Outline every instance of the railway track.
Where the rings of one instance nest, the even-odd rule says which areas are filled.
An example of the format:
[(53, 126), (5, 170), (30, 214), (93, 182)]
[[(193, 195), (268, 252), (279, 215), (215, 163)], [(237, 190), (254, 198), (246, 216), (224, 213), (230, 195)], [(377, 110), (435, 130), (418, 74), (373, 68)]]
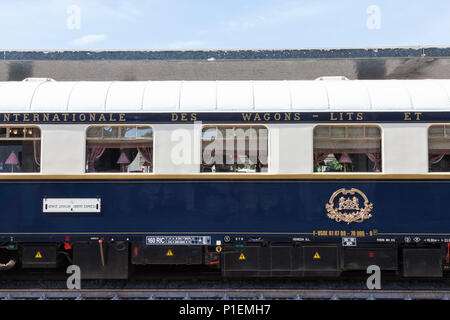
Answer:
[(78, 300), (124, 300), (232, 300), (260, 300), (264, 299), (271, 300), (306, 300), (310, 299), (329, 300), (375, 300), (379, 299), (400, 300), (450, 300), (450, 290), (324, 290), (302, 289), (112, 289), (88, 289), (74, 290), (52, 289), (12, 289), (6, 290), (0, 289), (0, 299), (5, 300), (53, 300), (57, 299)]

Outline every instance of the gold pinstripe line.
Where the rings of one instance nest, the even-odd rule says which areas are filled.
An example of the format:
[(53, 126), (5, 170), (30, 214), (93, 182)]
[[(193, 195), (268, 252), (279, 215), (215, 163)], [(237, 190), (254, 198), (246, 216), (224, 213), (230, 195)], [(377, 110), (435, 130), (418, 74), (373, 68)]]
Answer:
[(123, 180), (163, 180), (186, 179), (209, 180), (221, 179), (226, 180), (247, 180), (245, 179), (260, 180), (288, 179), (295, 180), (303, 179), (314, 180), (355, 180), (365, 179), (368, 181), (377, 180), (390, 179), (405, 180), (407, 179), (416, 180), (420, 179), (425, 180), (435, 180), (450, 179), (450, 174), (335, 174), (245, 174), (207, 174), (183, 174), (179, 175), (175, 174), (71, 174), (67, 175), (43, 174), (0, 174), (0, 180), (59, 180), (63, 179), (68, 180), (106, 180), (110, 179)]
[(73, 234), (88, 235), (111, 234), (121, 234), (125, 235), (128, 234), (132, 235), (133, 234), (144, 235), (159, 234), (163, 235), (168, 234), (168, 235), (173, 234), (194, 234), (198, 235), (207, 234), (238, 234), (236, 235), (245, 234), (251, 234), (284, 235), (313, 235), (313, 233), (284, 232), (280, 233), (266, 232), (65, 232), (49, 232), (47, 233), (0, 233), (0, 235), (49, 235), (47, 234), (56, 235), (64, 235)]

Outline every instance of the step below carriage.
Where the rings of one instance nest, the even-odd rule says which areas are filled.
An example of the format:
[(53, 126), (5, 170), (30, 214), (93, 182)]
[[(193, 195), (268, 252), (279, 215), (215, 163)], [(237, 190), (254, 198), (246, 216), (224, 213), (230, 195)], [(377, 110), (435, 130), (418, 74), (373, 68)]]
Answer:
[(39, 269), (59, 269), (70, 264), (79, 265), (83, 279), (125, 279), (141, 266), (206, 266), (226, 277), (337, 277), (348, 271), (365, 271), (370, 264), (403, 277), (443, 277), (450, 264), (450, 221), (448, 199), (450, 190), (450, 80), (400, 80), (356, 81), (328, 79), (313, 81), (236, 81), (60, 82), (43, 79), (0, 83), (0, 214), (0, 270)]

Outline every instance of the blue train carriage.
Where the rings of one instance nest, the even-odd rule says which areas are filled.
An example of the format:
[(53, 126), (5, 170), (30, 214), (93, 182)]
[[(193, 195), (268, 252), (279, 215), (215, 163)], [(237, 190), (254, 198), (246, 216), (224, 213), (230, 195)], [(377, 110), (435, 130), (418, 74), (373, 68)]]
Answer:
[(347, 271), (365, 271), (370, 264), (403, 277), (442, 277), (449, 266), (450, 220), (448, 214), (450, 155), (450, 80), (388, 80), (364, 81), (325, 77), (315, 81), (228, 81), (60, 82), (49, 79), (27, 79), (21, 82), (0, 83), (0, 193), (2, 208), (0, 213), (1, 261), (0, 269), (55, 268), (69, 264), (80, 265), (83, 278), (127, 278), (135, 266), (168, 265), (192, 265), (207, 266), (227, 277), (273, 277), (338, 276)]

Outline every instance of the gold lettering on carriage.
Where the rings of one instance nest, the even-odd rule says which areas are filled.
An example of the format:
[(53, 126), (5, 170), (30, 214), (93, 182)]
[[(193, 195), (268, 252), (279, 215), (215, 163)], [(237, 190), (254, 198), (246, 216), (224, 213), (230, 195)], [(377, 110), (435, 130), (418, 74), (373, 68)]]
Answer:
[[(372, 217), (371, 211), (373, 210), (373, 204), (369, 202), (368, 197), (360, 190), (353, 187), (349, 190), (342, 188), (333, 193), (325, 207), (327, 211), (327, 216), (331, 219), (337, 222), (345, 222), (348, 224), (355, 222), (360, 223)], [(360, 207), (360, 201), (363, 201), (363, 208)]]
[(126, 114), (122, 113), (117, 114), (115, 113), (0, 113), (0, 122), (9, 123), (20, 123), (24, 122), (29, 123), (68, 123), (79, 122), (98, 123), (127, 122)]
[(242, 118), (243, 121), (250, 122), (259, 122), (280, 121), (298, 121), (302, 120), (301, 115), (299, 112), (279, 112), (273, 113), (268, 112), (264, 113), (243, 113), (241, 114)]

